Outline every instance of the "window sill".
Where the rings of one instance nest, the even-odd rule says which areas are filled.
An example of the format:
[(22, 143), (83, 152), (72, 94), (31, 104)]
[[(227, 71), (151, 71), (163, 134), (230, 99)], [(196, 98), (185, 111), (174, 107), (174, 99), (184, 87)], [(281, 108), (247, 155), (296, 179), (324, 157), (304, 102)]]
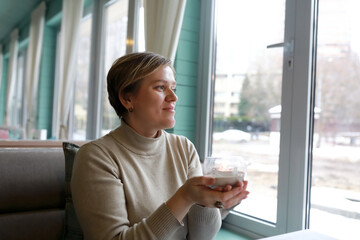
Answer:
[(215, 238), (215, 240), (224, 240), (222, 239), (231, 240), (251, 240), (251, 239), (240, 235), (229, 230), (223, 228), (222, 227)]

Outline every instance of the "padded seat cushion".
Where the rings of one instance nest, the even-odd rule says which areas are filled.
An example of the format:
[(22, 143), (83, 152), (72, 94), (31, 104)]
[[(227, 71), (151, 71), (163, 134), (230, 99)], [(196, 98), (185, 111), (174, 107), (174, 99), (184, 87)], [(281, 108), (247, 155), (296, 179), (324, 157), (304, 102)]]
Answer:
[(62, 209), (65, 207), (65, 192), (64, 188), (65, 178), (65, 166), (64, 156), (61, 148), (33, 148), (29, 149), (23, 148), (14, 148), (12, 149), (0, 149), (0, 214), (6, 213), (47, 209), (55, 208)]
[(0, 214), (0, 239), (22, 240), (27, 239), (46, 240), (57, 239), (61, 239), (63, 238), (62, 234), (63, 222), (65, 212), (62, 208), (58, 210), (51, 210), (31, 211), (27, 212), (17, 213)]

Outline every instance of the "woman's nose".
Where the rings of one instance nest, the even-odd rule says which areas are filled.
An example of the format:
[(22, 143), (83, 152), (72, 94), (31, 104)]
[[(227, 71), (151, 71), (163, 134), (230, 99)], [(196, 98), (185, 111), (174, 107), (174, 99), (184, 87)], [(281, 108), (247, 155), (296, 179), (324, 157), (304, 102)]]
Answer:
[(177, 95), (175, 94), (175, 90), (169, 89), (168, 93), (166, 97), (166, 100), (169, 101), (176, 102), (178, 99)]

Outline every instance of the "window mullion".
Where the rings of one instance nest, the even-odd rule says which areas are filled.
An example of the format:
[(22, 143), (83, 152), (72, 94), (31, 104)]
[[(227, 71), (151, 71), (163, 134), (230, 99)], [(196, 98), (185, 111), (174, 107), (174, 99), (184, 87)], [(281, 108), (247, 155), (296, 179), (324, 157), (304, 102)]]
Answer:
[(314, 0), (298, 1), (292, 0), (290, 4), (294, 10), (293, 19), (287, 19), (288, 23), (293, 21), (288, 30), (285, 34), (285, 39), (294, 38), (294, 51), (293, 56), (284, 54), (284, 69), (282, 109), (281, 138), (280, 153), (279, 176), (278, 220), (279, 228), (288, 232), (299, 230), (305, 228), (305, 213), (307, 204), (308, 172), (308, 148), (309, 134), (310, 112), (310, 102), (312, 67), (313, 16)]
[(127, 36), (126, 45), (126, 53), (129, 53), (138, 51), (138, 36), (139, 16), (140, 4), (140, 0), (132, 0), (134, 1), (129, 1), (128, 18)]
[(105, 0), (100, 1), (94, 1), (93, 12), (92, 30), (91, 41), (92, 42), (91, 49), (91, 58), (89, 78), (89, 99), (88, 97), (89, 105), (87, 115), (87, 126), (86, 139), (94, 139), (100, 136), (101, 122), (102, 121), (101, 114), (101, 105), (102, 73), (103, 53), (104, 26), (103, 21), (104, 23), (103, 8), (107, 1)]
[(198, 85), (197, 90), (197, 105), (196, 128), (195, 145), (201, 160), (203, 160), (209, 153), (210, 134), (209, 133), (211, 119), (210, 118), (211, 104), (209, 104), (211, 97), (211, 91), (213, 84), (215, 53), (215, 30), (214, 26), (215, 22), (214, 18), (215, 16), (215, 0), (208, 1), (202, 1), (203, 6), (201, 10), (201, 15), (200, 19), (202, 28), (200, 28), (200, 37), (199, 42), (201, 42), (199, 49)]

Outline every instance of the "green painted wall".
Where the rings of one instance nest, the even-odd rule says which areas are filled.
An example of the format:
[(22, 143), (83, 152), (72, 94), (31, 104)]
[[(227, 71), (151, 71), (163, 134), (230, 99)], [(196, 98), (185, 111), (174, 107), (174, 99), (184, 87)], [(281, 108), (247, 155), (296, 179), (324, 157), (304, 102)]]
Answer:
[(36, 127), (38, 129), (47, 129), (47, 133), (49, 138), (51, 136), (52, 120), (53, 101), (54, 85), (55, 69), (56, 49), (56, 44), (57, 28), (53, 27), (46, 26), (44, 30), (43, 47), (42, 52), (40, 72), (39, 82), (38, 89), (38, 100), (37, 104)]
[(2, 75), (0, 79), (1, 83), (0, 92), (0, 125), (3, 125), (4, 121), (5, 112), (6, 102), (6, 98), (7, 80), (7, 73), (9, 58), (4, 58), (3, 61), (3, 68)]
[(60, 28), (61, 18), (62, 0), (54, 0), (49, 2), (47, 6), (46, 18), (46, 22), (44, 30), (43, 43), (40, 71), (38, 90), (38, 97), (36, 119), (36, 129), (47, 129), (47, 136), (49, 139), (52, 135), (52, 118), (53, 106), (54, 84), (55, 74), (56, 52), (56, 45), (58, 29)]
[(175, 119), (176, 119), (176, 124), (174, 128), (168, 131), (185, 136), (194, 142), (195, 138), (196, 111), (197, 91), (198, 61), (199, 42), (200, 20), (200, 10), (201, 5), (200, 0), (188, 0), (186, 6), (185, 13), (181, 30), (179, 42), (174, 64), (177, 73), (176, 77), (177, 85), (177, 94), (179, 99), (177, 103)]

